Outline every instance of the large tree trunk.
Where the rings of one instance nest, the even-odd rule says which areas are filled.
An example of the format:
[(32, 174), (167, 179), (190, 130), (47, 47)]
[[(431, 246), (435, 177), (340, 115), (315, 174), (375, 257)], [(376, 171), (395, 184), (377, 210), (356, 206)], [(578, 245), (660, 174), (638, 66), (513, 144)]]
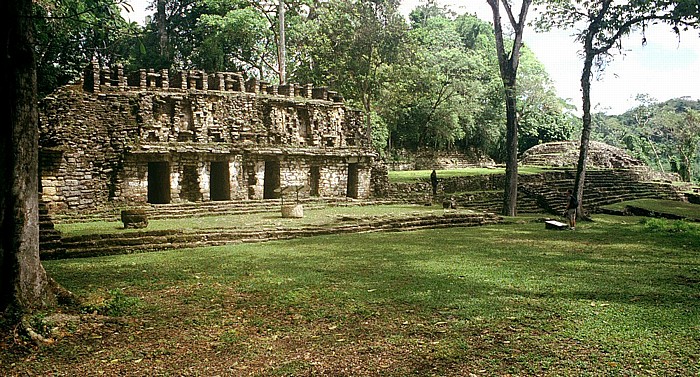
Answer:
[(32, 0), (2, 1), (2, 9), (6, 19), (0, 28), (0, 62), (1, 87), (8, 98), (2, 101), (1, 115), (4, 119), (0, 124), (0, 232), (0, 312), (6, 313), (8, 309), (23, 311), (55, 304), (55, 298), (45, 271), (39, 259), (38, 188), (38, 123), (35, 64), (32, 43)]
[[(506, 145), (507, 153), (505, 179), (505, 188), (502, 214), (506, 216), (517, 216), (517, 199), (518, 177), (518, 130), (517, 107), (515, 88), (515, 82), (509, 86), (506, 87), (506, 115), (507, 119), (506, 130)], [(511, 80), (515, 81), (514, 76)]]
[[(516, 82), (525, 23), (525, 19), (532, 0), (523, 0), (521, 7), (519, 19), (515, 19), (510, 3), (504, 0), (486, 0), (492, 9), (497, 52), (501, 77), (504, 85), (506, 105), (506, 163), (505, 184), (502, 214), (506, 216), (516, 216), (517, 210), (518, 166), (518, 127)], [(515, 33), (511, 54), (506, 54), (501, 22), (500, 9), (501, 3), (505, 9)]]

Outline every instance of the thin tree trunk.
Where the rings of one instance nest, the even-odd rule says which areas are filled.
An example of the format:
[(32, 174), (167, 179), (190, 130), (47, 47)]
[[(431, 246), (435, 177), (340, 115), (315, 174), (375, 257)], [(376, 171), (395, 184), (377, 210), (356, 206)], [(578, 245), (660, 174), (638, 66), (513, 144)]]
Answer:
[(287, 80), (286, 77), (286, 48), (285, 25), (285, 9), (284, 0), (279, 0), (278, 10), (279, 22), (279, 74), (280, 84), (285, 85)]
[(647, 142), (648, 142), (655, 156), (657, 164), (659, 168), (662, 173), (665, 173), (660, 157), (655, 147), (653, 142), (648, 138), (647, 137)]
[(583, 197), (590, 137), (591, 127), (592, 122), (590, 92), (591, 86), (590, 82), (591, 78), (594, 55), (592, 51), (592, 35), (590, 40), (585, 40), (586, 55), (584, 61), (584, 66), (581, 78), (583, 116), (583, 125), (580, 142), (579, 153), (574, 189), (574, 194), (578, 200), (579, 206), (577, 212), (577, 216), (582, 216), (582, 211)]
[(169, 60), (169, 55), (168, 51), (169, 39), (166, 25), (167, 21), (166, 12), (166, 0), (158, 0), (157, 3), (157, 15), (156, 13), (159, 39), (159, 43), (160, 55), (164, 62)]
[[(522, 0), (519, 18), (515, 19), (510, 3), (504, 0), (486, 0), (492, 9), (497, 52), (501, 77), (504, 85), (506, 101), (506, 167), (503, 206), (502, 214), (506, 216), (517, 216), (518, 163), (518, 127), (516, 81), (526, 16), (532, 0)], [(502, 3), (515, 33), (512, 50), (509, 56), (505, 51), (503, 35), (503, 29), (501, 24), (500, 7)]]
[(35, 63), (31, 30), (32, 0), (3, 1), (1, 8), (6, 17), (0, 29), (0, 62), (0, 85), (9, 97), (2, 102), (0, 114), (4, 117), (0, 127), (0, 231), (2, 235), (0, 243), (0, 312), (4, 313), (9, 309), (24, 311), (55, 304), (55, 299), (48, 278), (39, 258), (38, 189), (38, 122)]

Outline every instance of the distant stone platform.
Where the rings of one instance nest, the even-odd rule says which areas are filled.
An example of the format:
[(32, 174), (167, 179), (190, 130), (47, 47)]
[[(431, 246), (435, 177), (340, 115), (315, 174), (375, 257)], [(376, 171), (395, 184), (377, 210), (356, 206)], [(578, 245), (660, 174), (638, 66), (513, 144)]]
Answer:
[[(537, 145), (524, 152), (520, 163), (523, 165), (534, 165), (558, 167), (572, 167), (577, 165), (579, 154), (580, 142), (576, 141), (565, 141), (563, 142), (553, 142)], [(642, 161), (631, 156), (625, 150), (600, 142), (590, 141), (587, 167), (592, 168), (623, 169), (648, 169), (647, 165)]]

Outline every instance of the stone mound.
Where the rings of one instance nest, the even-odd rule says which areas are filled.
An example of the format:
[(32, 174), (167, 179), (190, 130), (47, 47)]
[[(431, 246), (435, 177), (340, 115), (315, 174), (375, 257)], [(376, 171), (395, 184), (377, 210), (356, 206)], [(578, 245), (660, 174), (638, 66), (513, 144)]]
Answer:
[[(520, 163), (523, 165), (534, 165), (560, 167), (572, 167), (577, 165), (579, 153), (580, 142), (576, 141), (568, 141), (564, 142), (553, 142), (541, 144), (533, 147), (523, 153)], [(644, 170), (648, 169), (644, 162), (631, 156), (624, 150), (601, 142), (591, 141), (589, 144), (589, 152), (587, 166), (592, 168), (633, 169), (639, 169)]]

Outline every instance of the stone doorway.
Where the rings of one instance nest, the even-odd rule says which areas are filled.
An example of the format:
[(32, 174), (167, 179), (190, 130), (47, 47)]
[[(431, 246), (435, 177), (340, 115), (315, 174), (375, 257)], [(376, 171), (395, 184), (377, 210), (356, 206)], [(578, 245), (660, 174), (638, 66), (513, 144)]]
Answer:
[(309, 182), (310, 190), (310, 196), (316, 197), (320, 196), (320, 166), (312, 166), (310, 172)]
[(273, 160), (265, 161), (264, 184), (264, 192), (263, 199), (275, 199), (280, 198), (280, 193), (275, 191), (280, 188), (280, 165), (279, 161)]
[(165, 204), (170, 203), (171, 198), (170, 181), (170, 164), (167, 162), (148, 162), (148, 203), (157, 204)]
[(229, 165), (227, 161), (216, 161), (211, 163), (210, 170), (210, 199), (213, 201), (225, 201), (230, 200), (231, 196), (230, 191), (230, 178)]
[(358, 191), (359, 175), (358, 173), (359, 169), (357, 163), (350, 163), (348, 165), (347, 188), (347, 192), (346, 196), (352, 198), (358, 198)]

